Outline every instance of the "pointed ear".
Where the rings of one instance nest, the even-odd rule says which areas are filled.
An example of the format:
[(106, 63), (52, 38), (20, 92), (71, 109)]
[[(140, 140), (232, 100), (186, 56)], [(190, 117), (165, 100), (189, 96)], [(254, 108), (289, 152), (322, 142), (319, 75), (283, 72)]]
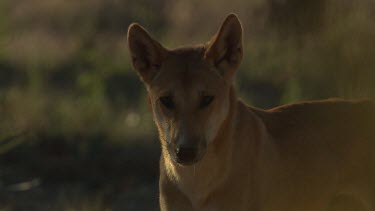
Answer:
[(167, 53), (167, 51), (161, 44), (154, 40), (144, 28), (138, 24), (132, 23), (128, 29), (127, 40), (133, 66), (136, 70), (141, 78), (145, 83), (149, 83), (158, 72)]
[(205, 53), (205, 59), (218, 69), (221, 75), (226, 78), (231, 78), (234, 74), (236, 70), (239, 66), (241, 62), (243, 54), (242, 33), (242, 27), (240, 22), (238, 18), (235, 14), (230, 14), (225, 19), (216, 35), (212, 38), (208, 45), (207, 49)]

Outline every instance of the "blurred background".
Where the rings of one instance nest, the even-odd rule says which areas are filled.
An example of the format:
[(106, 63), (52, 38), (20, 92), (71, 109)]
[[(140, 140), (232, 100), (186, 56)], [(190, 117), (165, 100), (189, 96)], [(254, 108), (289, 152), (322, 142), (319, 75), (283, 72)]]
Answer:
[(304, 100), (313, 100), (336, 97), (349, 99), (366, 98), (375, 99), (375, 0), (233, 0), (229, 1), (199, 0), (82, 0), (1, 0), (0, 5), (0, 210), (158, 210), (158, 198), (157, 191), (159, 147), (157, 135), (147, 103), (145, 89), (132, 69), (126, 44), (126, 33), (128, 25), (133, 22), (139, 22), (151, 32), (155, 38), (169, 48), (206, 42), (216, 31), (227, 14), (231, 12), (237, 13), (242, 21), (244, 30), (245, 57), (237, 76), (236, 85), (239, 95), (250, 104), (263, 108)]

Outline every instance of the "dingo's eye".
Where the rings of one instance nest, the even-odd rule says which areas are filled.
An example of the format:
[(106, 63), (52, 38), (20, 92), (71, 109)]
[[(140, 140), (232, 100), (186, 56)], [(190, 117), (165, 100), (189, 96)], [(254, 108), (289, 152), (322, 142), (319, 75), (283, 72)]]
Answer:
[(214, 100), (214, 96), (203, 96), (200, 103), (199, 107), (201, 108), (205, 108), (206, 107)]
[(172, 97), (170, 96), (163, 96), (165, 97), (160, 97), (160, 101), (167, 109), (171, 110), (175, 108), (175, 105)]

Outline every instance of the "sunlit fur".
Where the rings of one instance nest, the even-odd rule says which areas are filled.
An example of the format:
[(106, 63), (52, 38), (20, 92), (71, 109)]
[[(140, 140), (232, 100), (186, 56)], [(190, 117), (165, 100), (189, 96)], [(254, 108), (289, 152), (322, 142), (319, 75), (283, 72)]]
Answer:
[[(278, 107), (270, 110), (264, 110), (248, 106), (238, 98), (232, 85), (234, 74), (242, 59), (242, 27), (236, 16), (232, 14), (227, 17), (213, 39), (205, 45), (168, 50), (155, 41), (140, 25), (134, 24), (129, 27), (128, 42), (134, 66), (147, 89), (155, 122), (159, 132), (162, 151), (160, 162), (160, 206), (163, 211), (174, 211), (195, 210), (206, 211), (223, 210), (266, 211), (334, 211), (338, 210), (363, 211), (375, 211), (375, 111), (374, 104), (368, 101), (354, 101), (332, 100), (305, 102)], [(188, 165), (181, 165), (175, 160), (174, 147), (181, 142), (199, 147), (197, 159)], [(172, 95), (176, 109), (170, 110), (161, 105), (159, 98), (166, 95)], [(213, 102), (203, 110), (198, 108), (202, 93), (215, 96)]]

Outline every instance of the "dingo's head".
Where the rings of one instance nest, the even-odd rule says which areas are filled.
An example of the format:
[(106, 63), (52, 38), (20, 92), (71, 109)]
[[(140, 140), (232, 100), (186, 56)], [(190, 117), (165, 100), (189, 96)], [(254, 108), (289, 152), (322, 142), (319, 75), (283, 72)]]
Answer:
[(158, 128), (163, 150), (167, 150), (170, 157), (179, 164), (188, 165), (194, 164), (203, 158), (207, 148), (215, 139), (221, 126), (228, 115), (229, 107), (229, 95), (234, 74), (242, 59), (243, 52), (242, 41), (242, 27), (236, 15), (231, 14), (225, 20), (216, 35), (207, 44), (194, 47), (186, 47), (170, 50), (165, 48), (151, 37), (147, 31), (138, 24), (131, 24), (128, 30), (128, 44), (131, 55), (132, 63), (138, 74), (146, 86), (153, 112), (154, 120)]

